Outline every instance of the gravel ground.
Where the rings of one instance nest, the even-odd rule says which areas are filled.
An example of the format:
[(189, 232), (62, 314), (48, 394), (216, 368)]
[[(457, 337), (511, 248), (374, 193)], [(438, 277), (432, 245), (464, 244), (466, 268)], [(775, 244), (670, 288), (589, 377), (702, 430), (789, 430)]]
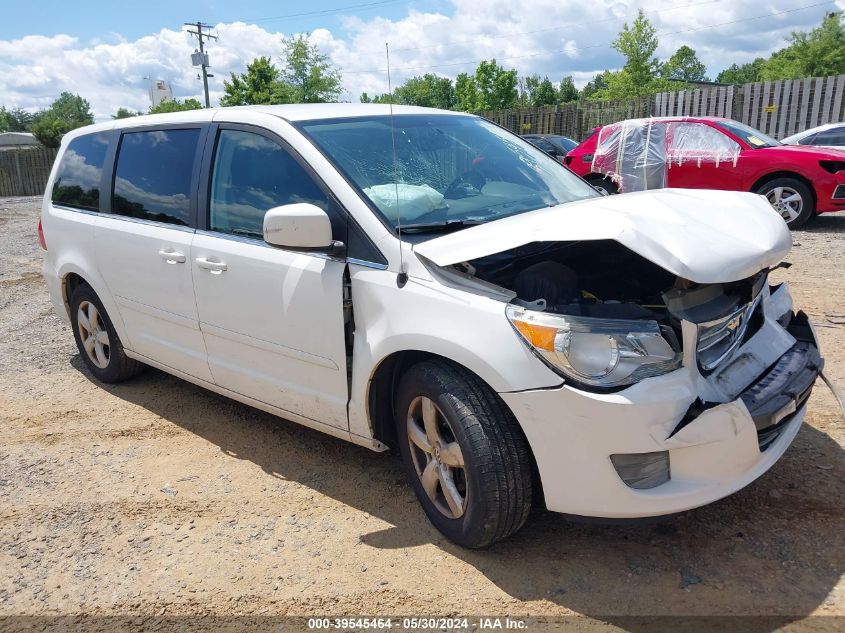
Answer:
[[(427, 522), (394, 456), (373, 453), (241, 405), (152, 369), (126, 385), (106, 386), (94, 383), (77, 354), (69, 328), (53, 313), (41, 275), (36, 229), (40, 199), (0, 199), (0, 616), (21, 615), (87, 615), (132, 614), (142, 623), (171, 614), (415, 615), (496, 614), (545, 616), (581, 614), (632, 630), (624, 615), (845, 615), (843, 512), (845, 496), (844, 426), (829, 391), (819, 382), (810, 403), (807, 421), (790, 450), (767, 475), (730, 498), (665, 522), (631, 526), (585, 526), (539, 510), (516, 537), (485, 552), (468, 552), (446, 542)], [(795, 299), (817, 324), (830, 375), (845, 386), (845, 212), (822, 217), (794, 235), (793, 266), (775, 275), (790, 282)]]

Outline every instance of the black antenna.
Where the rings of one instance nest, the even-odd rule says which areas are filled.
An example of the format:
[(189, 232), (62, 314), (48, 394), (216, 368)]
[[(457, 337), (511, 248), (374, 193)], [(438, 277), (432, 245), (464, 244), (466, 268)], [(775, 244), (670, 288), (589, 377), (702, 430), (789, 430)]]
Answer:
[(399, 208), (398, 177), (398, 164), (396, 147), (394, 117), (393, 112), (393, 97), (390, 70), (389, 44), (385, 43), (387, 66), (388, 92), (392, 148), (393, 174), (397, 219), (397, 232), (399, 240), (399, 254), (400, 264), (399, 273), (397, 277), (397, 285), (401, 288), (407, 283), (408, 277), (407, 273), (405, 269), (401, 233), (401, 216)]

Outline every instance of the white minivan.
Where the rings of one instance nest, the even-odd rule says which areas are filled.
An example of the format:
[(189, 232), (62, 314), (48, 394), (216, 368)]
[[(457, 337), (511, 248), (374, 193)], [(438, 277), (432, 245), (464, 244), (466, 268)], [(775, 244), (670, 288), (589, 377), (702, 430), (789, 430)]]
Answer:
[(521, 528), (533, 503), (570, 515), (623, 519), (676, 513), (725, 497), (759, 477), (785, 452), (801, 426), (810, 390), (823, 365), (808, 317), (794, 310), (787, 287), (766, 281), (791, 248), (790, 231), (765, 200), (753, 194), (668, 189), (605, 198), (543, 151), (480, 117), (420, 108), (348, 103), (213, 109), (131, 118), (81, 128), (66, 135), (47, 186), (39, 230), (51, 300), (72, 327), (83, 361), (103, 383), (127, 380), (149, 365), (268, 412), (378, 451), (398, 449), (425, 514), (450, 540), (470, 548), (486, 547)]

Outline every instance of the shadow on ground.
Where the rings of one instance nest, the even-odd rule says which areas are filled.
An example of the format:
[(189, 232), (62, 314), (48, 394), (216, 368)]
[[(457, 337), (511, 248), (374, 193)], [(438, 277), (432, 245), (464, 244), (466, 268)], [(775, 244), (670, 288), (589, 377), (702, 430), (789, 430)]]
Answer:
[[(254, 462), (270, 476), (296, 481), (394, 526), (361, 536), (362, 543), (373, 548), (403, 548), (430, 542), (476, 568), (505, 593), (521, 601), (545, 600), (579, 613), (599, 618), (632, 631), (654, 630), (654, 620), (626, 617), (633, 615), (755, 615), (803, 617), (817, 609), (836, 585), (845, 566), (841, 503), (845, 496), (842, 449), (825, 434), (806, 424), (790, 450), (766, 476), (728, 499), (664, 522), (623, 526), (577, 525), (556, 514), (535, 510), (525, 528), (513, 538), (486, 551), (466, 551), (444, 540), (428, 523), (414, 500), (398, 459), (388, 454), (377, 454), (247, 407), (153, 369), (128, 383), (103, 388), (218, 446), (228, 457)], [(761, 618), (744, 621), (741, 630), (770, 631), (784, 624), (783, 619)], [(77, 356), (72, 364), (88, 375)]]

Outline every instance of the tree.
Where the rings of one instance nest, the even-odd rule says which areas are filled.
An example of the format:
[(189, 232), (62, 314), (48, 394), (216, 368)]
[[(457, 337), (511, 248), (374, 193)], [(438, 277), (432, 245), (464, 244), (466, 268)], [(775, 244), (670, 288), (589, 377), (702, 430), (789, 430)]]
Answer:
[(581, 93), (582, 97), (587, 99), (591, 98), (600, 91), (607, 89), (608, 85), (608, 77), (612, 72), (606, 69), (604, 72), (596, 74), (593, 79), (586, 84)]
[(568, 103), (576, 101), (579, 95), (578, 89), (575, 86), (572, 76), (566, 76), (561, 81), (558, 90), (558, 103)]
[(40, 142), (47, 147), (58, 147), (64, 134), (73, 129), (93, 123), (93, 115), (88, 101), (78, 95), (67, 92), (63, 92), (53, 103), (50, 108), (36, 115), (31, 127), (31, 131)]
[(134, 117), (140, 115), (140, 113), (136, 111), (133, 111), (121, 106), (117, 111), (112, 117), (114, 119), (121, 119)]
[(88, 101), (80, 96), (69, 92), (62, 92), (58, 99), (55, 100), (47, 112), (60, 121), (67, 123), (73, 126), (71, 129), (85, 125), (92, 124), (94, 119), (90, 109), (90, 105)]
[(31, 126), (31, 131), (38, 141), (46, 147), (55, 148), (59, 147), (62, 136), (74, 128), (67, 122), (61, 120), (51, 113), (48, 112), (38, 118), (39, 119)]
[(0, 132), (20, 132), (27, 131), (34, 121), (34, 115), (27, 112), (20, 108), (7, 109), (3, 106), (0, 106)]
[(479, 110), (478, 103), (478, 93), (473, 78), (464, 72), (456, 76), (455, 87), (457, 103), (457, 109), (466, 112), (471, 112)]
[(458, 74), (455, 84), (458, 110), (475, 112), (513, 108), (518, 104), (517, 77), (517, 70), (506, 70), (497, 64), (495, 59), (481, 61), (472, 77), (465, 73)]
[(774, 53), (762, 68), (761, 78), (767, 80), (825, 76), (845, 73), (845, 27), (841, 10), (826, 15), (820, 26), (808, 32), (793, 32), (788, 46)]
[(408, 80), (394, 91), (397, 102), (402, 104), (445, 109), (451, 109), (457, 104), (457, 97), (451, 79), (428, 73), (420, 77), (414, 77)]
[(741, 84), (760, 81), (762, 77), (762, 70), (766, 63), (765, 58), (759, 57), (752, 62), (740, 65), (734, 64), (719, 73), (715, 80), (720, 83)]
[(521, 105), (535, 107), (540, 107), (554, 105), (558, 102), (558, 94), (548, 77), (540, 78), (540, 76), (535, 74), (519, 80), (520, 91), (519, 100)]
[(171, 113), (174, 112), (194, 110), (202, 108), (202, 104), (196, 99), (192, 98), (188, 98), (181, 102), (177, 99), (167, 99), (162, 101), (156, 106), (149, 109), (149, 114)]
[(658, 46), (658, 41), (655, 28), (641, 9), (630, 28), (626, 22), (612, 46), (627, 59), (622, 72), (626, 75), (621, 82), (633, 88), (634, 94), (647, 94), (649, 85), (656, 75), (660, 66), (659, 61), (653, 56)]
[(706, 67), (697, 57), (695, 50), (688, 46), (682, 45), (660, 69), (661, 77), (668, 79), (689, 82), (700, 82), (709, 81), (706, 75)]
[(263, 56), (253, 60), (247, 67), (245, 72), (239, 75), (231, 73), (230, 81), (224, 81), (224, 95), (220, 100), (220, 106), (228, 106), (289, 103), (293, 100), (292, 92), (289, 87), (280, 81), (280, 71), (271, 61), (269, 57)]
[(371, 98), (369, 96), (367, 92), (363, 92), (360, 97), (359, 101), (361, 102), (359, 103), (371, 103), (373, 102)]
[(339, 71), (331, 66), (326, 55), (322, 54), (316, 46), (310, 44), (303, 35), (286, 41), (284, 54), (285, 66), (280, 75), (281, 82), (287, 85), (291, 90), (290, 96), (291, 102), (306, 103), (333, 102), (342, 93), (341, 76)]

